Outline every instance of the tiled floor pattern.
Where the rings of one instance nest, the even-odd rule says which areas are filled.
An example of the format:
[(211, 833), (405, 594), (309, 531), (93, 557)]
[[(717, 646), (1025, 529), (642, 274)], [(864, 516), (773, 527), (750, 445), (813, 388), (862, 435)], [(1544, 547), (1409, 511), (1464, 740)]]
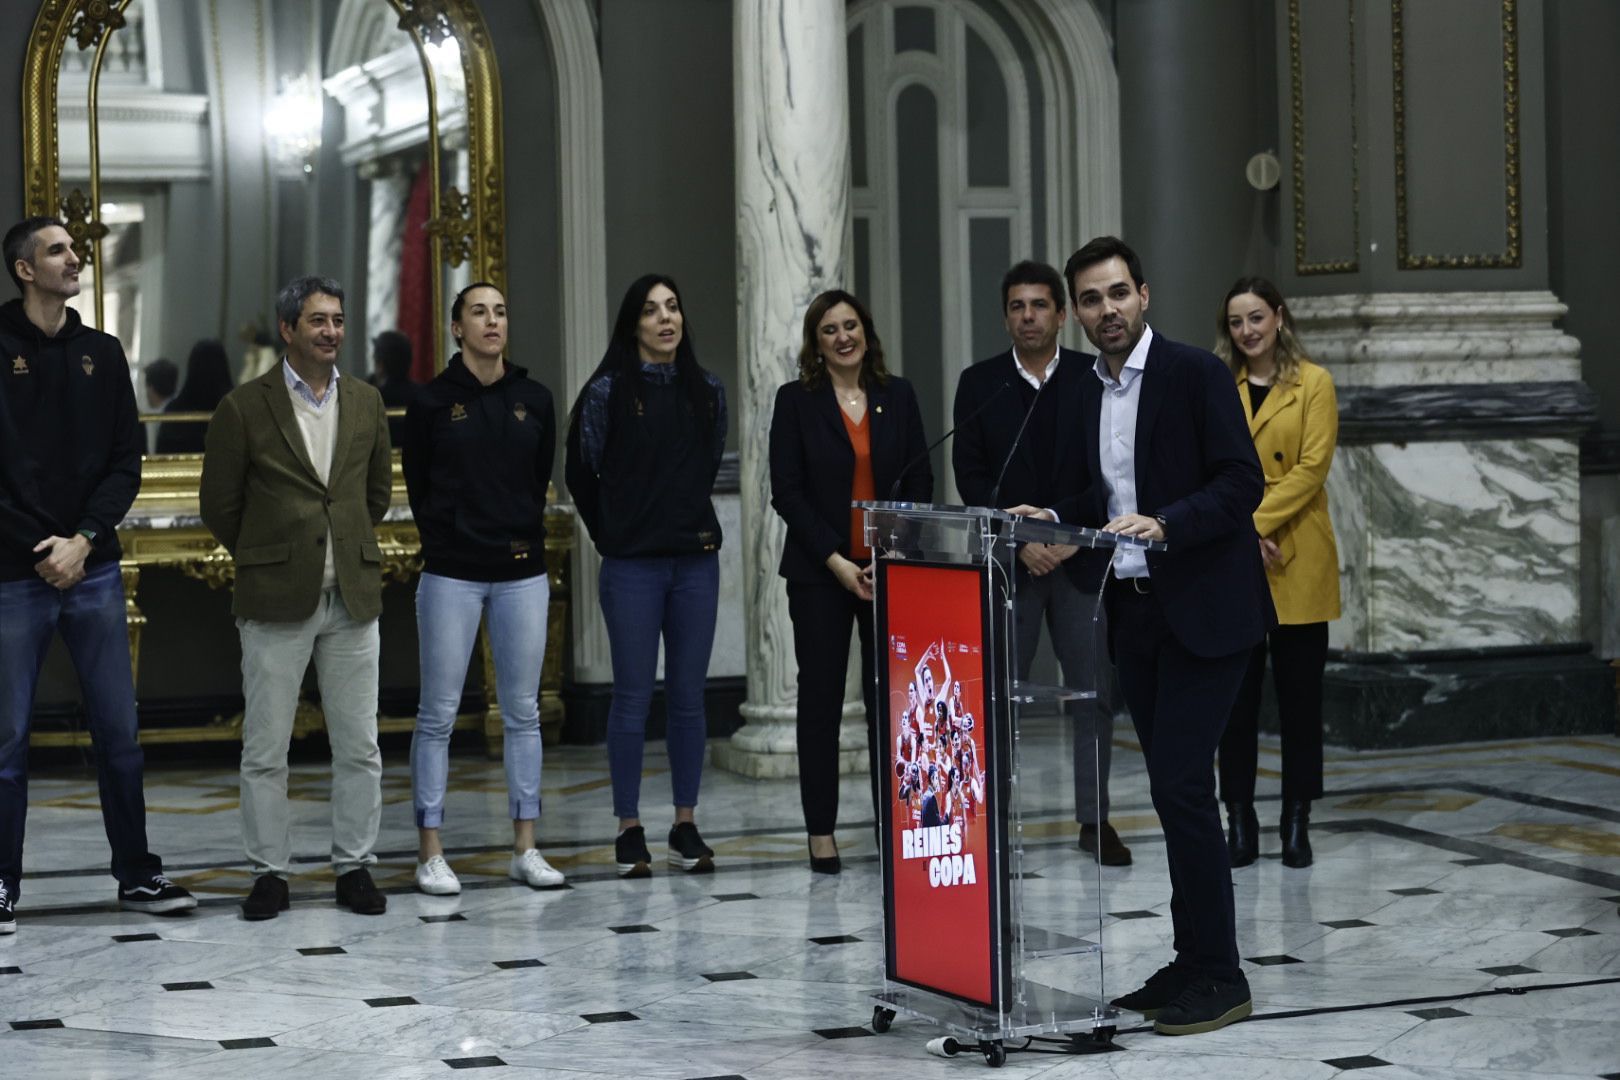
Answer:
[[(605, 767), (600, 749), (548, 749), (540, 833), (547, 858), (570, 874), (570, 888), (537, 893), (507, 880), (501, 765), (458, 755), (445, 838), (466, 889), (459, 898), (430, 898), (410, 890), (414, 845), (403, 747), (388, 750), (378, 883), (391, 891), (388, 914), (370, 919), (336, 909), (324, 860), (327, 771), (317, 763), (295, 767), (295, 906), (274, 922), (246, 924), (235, 907), (251, 882), (239, 858), (234, 774), (216, 767), (148, 769), (149, 832), (173, 875), (205, 899), (197, 913), (167, 920), (113, 911), (93, 774), (66, 766), (35, 773), (19, 933), (0, 940), (0, 1076), (37, 1078), (306, 1076), (414, 1078), (465, 1072), (515, 1077), (745, 1077), (754, 1080), (978, 1075), (978, 1054), (943, 1061), (923, 1051), (934, 1030), (905, 1020), (874, 1036), (865, 991), (881, 982), (882, 918), (864, 782), (844, 783), (841, 877), (811, 877), (805, 865), (795, 782), (756, 782), (709, 770), (699, 820), (719, 857), (716, 875), (621, 882), (614, 876)], [(1235, 872), (1239, 939), (1257, 1018), (1206, 1036), (1164, 1039), (1122, 1018), (1118, 1053), (1081, 1056), (1013, 1052), (1002, 1076), (1315, 1080), (1346, 1072), (1372, 1080), (1620, 1076), (1620, 738), (1523, 741), (1363, 754), (1329, 751), (1328, 795), (1314, 810), (1314, 867), (1284, 870), (1269, 832), (1260, 864)], [(1117, 743), (1112, 818), (1136, 852), (1135, 866), (1097, 875), (1074, 851), (1065, 733), (1035, 724), (1024, 730), (1028, 923), (1082, 934), (1102, 923), (1105, 957), (1039, 959), (1030, 972), (1055, 987), (1111, 996), (1133, 986), (1169, 955), (1168, 878), (1137, 747)], [(650, 837), (667, 827), (667, 780), (653, 753), (643, 792)], [(1275, 800), (1261, 803), (1262, 824), (1275, 819)]]

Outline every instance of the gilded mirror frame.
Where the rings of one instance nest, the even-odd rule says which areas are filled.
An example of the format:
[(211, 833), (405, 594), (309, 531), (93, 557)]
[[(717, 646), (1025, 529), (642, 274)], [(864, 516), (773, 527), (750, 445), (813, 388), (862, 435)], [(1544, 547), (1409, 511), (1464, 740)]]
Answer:
[[(501, 98), (498, 70), (488, 29), (474, 0), (381, 0), (396, 12), (399, 27), (412, 36), (426, 83), (429, 107), (428, 166), (433, 214), (426, 227), (430, 238), (434, 342), (442, 343), (445, 332), (444, 268), (470, 264), (472, 277), (506, 289), (506, 253)], [(124, 12), (131, 0), (42, 0), (28, 43), (22, 85), (25, 214), (57, 216), (65, 222), (81, 262), (98, 266), (107, 226), (100, 220), (99, 77), (109, 39), (125, 25)], [(89, 86), (90, 192), (77, 187), (64, 194), (60, 172), (59, 72), (69, 44), (82, 51), (94, 49)], [(443, 186), (436, 79), (427, 46), (454, 39), (458, 44), (466, 89), (469, 192)], [(97, 324), (104, 323), (102, 275), (94, 277)], [(443, 368), (444, 356), (435, 355), (435, 368)], [(167, 475), (174, 469), (150, 470)]]

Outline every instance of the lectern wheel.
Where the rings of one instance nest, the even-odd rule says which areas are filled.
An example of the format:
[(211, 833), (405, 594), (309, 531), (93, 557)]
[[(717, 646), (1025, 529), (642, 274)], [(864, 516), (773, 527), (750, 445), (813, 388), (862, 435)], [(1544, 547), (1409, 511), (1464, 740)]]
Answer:
[(980, 1048), (989, 1067), (996, 1068), (1003, 1066), (1006, 1060), (1006, 1051), (1003, 1043), (996, 1041), (980, 1041)]
[(891, 1028), (892, 1022), (895, 1017), (895, 1012), (880, 1006), (874, 1007), (871, 1025), (874, 1031), (879, 1034), (887, 1032)]

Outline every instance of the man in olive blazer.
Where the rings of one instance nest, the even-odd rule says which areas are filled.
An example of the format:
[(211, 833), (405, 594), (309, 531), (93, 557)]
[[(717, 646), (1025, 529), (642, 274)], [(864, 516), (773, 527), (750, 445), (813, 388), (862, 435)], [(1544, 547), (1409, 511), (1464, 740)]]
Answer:
[(257, 880), (243, 908), (246, 919), (269, 919), (288, 906), (287, 876), (291, 859), (287, 794), (287, 754), (303, 675), (313, 657), (332, 751), (332, 860), (339, 904), (369, 915), (386, 908), (368, 873), (380, 817), (380, 756), (377, 745), (378, 617), (381, 610), (380, 552), (374, 528), (388, 509), (391, 486), (390, 447), (384, 408), (378, 391), (357, 378), (342, 378), (335, 365), (344, 335), (341, 287), (326, 278), (302, 277), (285, 287), (277, 297), (277, 317), (287, 356), (272, 371), (237, 388), (220, 403), (209, 426), (200, 495), (202, 520), (237, 563), (233, 608), (241, 638), (244, 696), (241, 801), (245, 848)]

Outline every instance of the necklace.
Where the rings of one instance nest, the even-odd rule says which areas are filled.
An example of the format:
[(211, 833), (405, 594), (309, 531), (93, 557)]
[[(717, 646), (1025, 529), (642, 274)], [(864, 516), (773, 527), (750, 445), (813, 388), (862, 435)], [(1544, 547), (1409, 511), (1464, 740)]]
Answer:
[(847, 394), (843, 391), (838, 391), (839, 395), (845, 403), (852, 407), (858, 405), (861, 399), (864, 395), (864, 389), (858, 389), (851, 395)]

